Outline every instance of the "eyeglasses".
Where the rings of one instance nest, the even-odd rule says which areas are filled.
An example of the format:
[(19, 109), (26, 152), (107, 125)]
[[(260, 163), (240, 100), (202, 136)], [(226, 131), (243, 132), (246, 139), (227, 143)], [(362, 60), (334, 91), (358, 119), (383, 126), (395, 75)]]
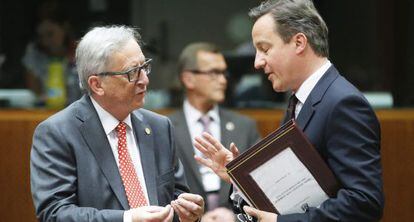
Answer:
[(206, 71), (198, 70), (186, 70), (195, 74), (204, 74), (210, 76), (212, 78), (218, 78), (220, 76), (224, 76), (226, 78), (229, 76), (227, 71), (226, 70), (221, 70), (215, 69)]
[(149, 75), (151, 71), (152, 65), (151, 66), (152, 59), (149, 58), (145, 60), (145, 62), (141, 65), (139, 65), (131, 68), (125, 71), (117, 72), (103, 72), (95, 75), (100, 75), (104, 76), (111, 75), (109, 76), (118, 75), (127, 75), (128, 77), (129, 82), (134, 82), (139, 80), (141, 72), (142, 73), (146, 73), (144, 74)]

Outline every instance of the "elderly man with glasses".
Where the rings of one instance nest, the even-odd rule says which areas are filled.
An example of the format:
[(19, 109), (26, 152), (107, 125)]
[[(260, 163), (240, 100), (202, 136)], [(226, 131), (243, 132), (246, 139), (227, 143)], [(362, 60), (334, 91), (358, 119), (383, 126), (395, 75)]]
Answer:
[(177, 164), (171, 123), (167, 118), (140, 108), (143, 106), (151, 68), (151, 59), (146, 59), (141, 50), (139, 34), (133, 29), (123, 26), (95, 27), (83, 37), (76, 50), (76, 59), (81, 88), (85, 91), (85, 95), (78, 101), (39, 124), (34, 134), (31, 156), (31, 188), (37, 216), (40, 221), (157, 221), (198, 221), (204, 210), (204, 201), (200, 195), (186, 193), (188, 189), (185, 184), (185, 180), (174, 175)]

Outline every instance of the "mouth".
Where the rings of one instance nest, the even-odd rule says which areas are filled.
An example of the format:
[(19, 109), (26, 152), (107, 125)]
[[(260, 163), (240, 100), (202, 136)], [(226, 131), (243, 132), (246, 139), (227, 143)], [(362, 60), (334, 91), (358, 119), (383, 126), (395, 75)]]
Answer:
[(268, 79), (270, 78), (273, 73), (274, 72), (265, 72), (265, 75), (267, 75)]
[(136, 93), (138, 95), (145, 95), (146, 94), (146, 90), (137, 90)]

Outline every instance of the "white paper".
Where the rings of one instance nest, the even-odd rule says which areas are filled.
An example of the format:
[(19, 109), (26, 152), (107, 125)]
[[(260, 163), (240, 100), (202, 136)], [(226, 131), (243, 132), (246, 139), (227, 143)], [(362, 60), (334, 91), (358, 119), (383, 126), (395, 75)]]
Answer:
[(272, 158), (251, 172), (250, 174), (257, 184), (262, 190), (280, 214), (303, 213), (309, 207), (319, 207), (322, 202), (329, 198), (327, 195), (321, 188), (309, 171), (297, 157), (289, 146), (288, 147)]

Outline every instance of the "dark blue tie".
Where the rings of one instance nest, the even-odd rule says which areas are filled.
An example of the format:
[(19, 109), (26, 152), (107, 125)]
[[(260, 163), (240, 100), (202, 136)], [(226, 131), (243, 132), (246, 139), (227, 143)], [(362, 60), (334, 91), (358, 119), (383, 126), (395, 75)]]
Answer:
[(296, 94), (292, 94), (289, 99), (289, 101), (287, 113), (289, 118), (287, 119), (295, 119), (295, 109), (298, 102), (298, 100), (296, 96), (294, 95)]

